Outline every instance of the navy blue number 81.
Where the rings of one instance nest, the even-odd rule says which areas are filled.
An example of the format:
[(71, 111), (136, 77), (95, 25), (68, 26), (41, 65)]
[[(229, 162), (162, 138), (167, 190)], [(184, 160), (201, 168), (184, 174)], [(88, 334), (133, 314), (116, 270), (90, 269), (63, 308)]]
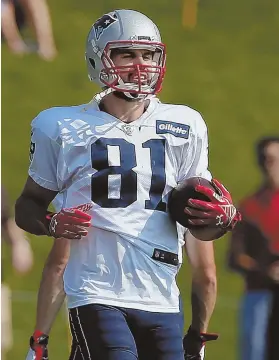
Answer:
[[(100, 138), (91, 145), (91, 157), (92, 167), (98, 171), (92, 175), (91, 183), (92, 191), (92, 201), (105, 208), (110, 208), (127, 207), (137, 200), (137, 173), (132, 169), (137, 166), (135, 148), (134, 144), (130, 143), (123, 139), (119, 138), (115, 139), (105, 138)], [(149, 148), (152, 174), (151, 177), (151, 184), (149, 192), (149, 200), (145, 200), (145, 208), (153, 210), (166, 211), (166, 204), (162, 200), (162, 194), (164, 190), (166, 182), (165, 167), (165, 139), (151, 139), (142, 144), (143, 148)], [(120, 194), (119, 198), (109, 198), (109, 175), (117, 175), (121, 177)], [(113, 166), (109, 165), (108, 153), (108, 146), (116, 146), (119, 148), (120, 160), (120, 166)]]

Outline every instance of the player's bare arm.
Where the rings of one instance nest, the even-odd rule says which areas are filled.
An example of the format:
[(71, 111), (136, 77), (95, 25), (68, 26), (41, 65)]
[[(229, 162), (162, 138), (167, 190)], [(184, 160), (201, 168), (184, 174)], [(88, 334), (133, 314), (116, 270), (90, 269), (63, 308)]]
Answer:
[(48, 351), (47, 346), (49, 333), (60, 309), (63, 304), (65, 297), (63, 278), (64, 271), (69, 259), (70, 249), (70, 244), (68, 239), (55, 239), (51, 250), (49, 254), (44, 267), (37, 300), (37, 311), (35, 329), (30, 341), (31, 347), (27, 356), (27, 359), (32, 358), (35, 354), (39, 358), (39, 353), (43, 353), (46, 358)]
[(37, 235), (49, 235), (48, 225), (48, 221), (46, 217), (48, 208), (52, 200), (54, 199), (58, 192), (54, 191), (44, 188), (39, 185), (29, 176), (26, 182), (22, 192), (16, 203), (15, 208), (15, 219), (18, 226), (24, 230), (30, 233)]
[(189, 262), (191, 267), (192, 273), (192, 328), (200, 332), (206, 332), (208, 327), (209, 322), (215, 306), (217, 291), (216, 268), (215, 264), (213, 242), (205, 242), (197, 239), (188, 231), (185, 237), (185, 247)]
[(51, 250), (46, 261), (43, 271), (42, 277), (38, 294), (36, 326), (35, 328), (40, 330), (46, 334), (49, 334), (51, 328), (57, 314), (63, 303), (65, 296), (63, 281), (63, 274), (69, 258), (70, 250), (70, 245), (69, 240), (61, 238), (63, 239), (55, 239)]
[(82, 236), (86, 236), (88, 231), (84, 228), (90, 227), (91, 216), (85, 213), (91, 206), (90, 204), (86, 204), (68, 209), (63, 209), (58, 213), (52, 213), (47, 210), (51, 202), (58, 193), (58, 192), (47, 189), (40, 186), (29, 176), (22, 193), (16, 203), (15, 212), (17, 225), (26, 231), (36, 235), (48, 235), (56, 238), (81, 239)]
[(192, 322), (183, 340), (184, 354), (185, 360), (204, 360), (205, 344), (208, 341), (219, 339), (217, 334), (207, 333), (208, 325), (215, 306), (217, 291), (216, 268), (215, 264), (213, 242), (209, 241), (205, 242), (197, 239), (188, 231), (185, 236), (185, 248), (192, 271), (192, 294), (191, 298), (192, 302)]

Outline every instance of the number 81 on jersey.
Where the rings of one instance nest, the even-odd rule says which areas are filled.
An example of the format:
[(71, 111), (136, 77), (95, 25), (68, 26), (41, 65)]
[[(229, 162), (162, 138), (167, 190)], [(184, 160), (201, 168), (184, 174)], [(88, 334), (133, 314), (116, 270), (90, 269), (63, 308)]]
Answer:
[[(100, 138), (91, 145), (91, 159), (92, 167), (98, 171), (92, 175), (91, 184), (92, 191), (91, 195), (92, 201), (104, 208), (124, 208), (137, 201), (138, 179), (138, 174), (133, 170), (137, 165), (135, 145), (121, 138)], [(166, 211), (166, 204), (162, 200), (162, 195), (166, 184), (165, 161), (165, 139), (150, 139), (142, 144), (142, 148), (146, 148), (150, 149), (150, 159), (145, 158), (141, 161), (150, 161), (151, 173), (151, 177), (149, 193), (149, 199), (145, 201), (145, 209), (161, 211)], [(110, 165), (109, 153), (111, 148), (115, 152), (117, 147), (120, 160), (119, 165), (115, 166)], [(120, 183), (115, 180), (120, 178)], [(114, 181), (109, 180), (114, 179)]]

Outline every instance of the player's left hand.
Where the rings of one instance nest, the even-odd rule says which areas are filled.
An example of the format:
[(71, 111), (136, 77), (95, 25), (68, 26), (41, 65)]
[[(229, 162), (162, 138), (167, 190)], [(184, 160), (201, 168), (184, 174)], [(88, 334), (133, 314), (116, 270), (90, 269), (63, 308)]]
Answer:
[(196, 199), (188, 199), (188, 206), (183, 210), (189, 215), (196, 217), (197, 218), (188, 220), (190, 224), (197, 226), (211, 225), (219, 227), (228, 230), (232, 230), (237, 223), (237, 222), (241, 220), (241, 215), (240, 213), (233, 204), (232, 198), (228, 190), (217, 180), (213, 178), (212, 183), (216, 191), (212, 190), (211, 188), (199, 185), (196, 186), (195, 190), (200, 193), (208, 197), (210, 200), (209, 202)]
[(190, 326), (187, 333), (184, 337), (183, 341), (184, 355), (185, 360), (204, 360), (205, 352), (205, 343), (208, 341), (217, 340), (219, 336), (218, 334), (206, 333), (200, 333), (193, 329)]
[(47, 347), (48, 343), (48, 339), (49, 337), (45, 334), (37, 330), (36, 330), (30, 339), (30, 349), (27, 355), (26, 360), (48, 360), (48, 351)]
[(26, 359), (24, 360), (36, 360), (36, 355), (34, 351), (34, 349), (33, 351), (30, 347), (29, 350), (26, 356)]

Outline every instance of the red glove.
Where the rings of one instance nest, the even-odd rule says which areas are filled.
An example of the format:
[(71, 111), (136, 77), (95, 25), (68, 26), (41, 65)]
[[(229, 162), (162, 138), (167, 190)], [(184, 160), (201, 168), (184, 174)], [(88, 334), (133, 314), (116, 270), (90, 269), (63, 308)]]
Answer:
[(205, 343), (208, 341), (217, 340), (219, 336), (218, 334), (210, 333), (200, 333), (193, 329), (190, 326), (183, 340), (184, 356), (185, 360), (204, 360), (204, 351)]
[(196, 217), (196, 219), (188, 219), (189, 223), (198, 227), (199, 226), (210, 225), (219, 227), (223, 229), (229, 230), (233, 229), (237, 222), (241, 220), (241, 213), (237, 210), (233, 204), (232, 197), (228, 191), (220, 182), (213, 178), (212, 184), (216, 191), (204, 186), (198, 185), (196, 186), (195, 190), (205, 195), (210, 199), (208, 202), (196, 199), (189, 199), (188, 202), (189, 206), (184, 209), (185, 213), (190, 215)]
[(66, 209), (62, 209), (59, 213), (51, 213), (46, 216), (47, 220), (49, 220), (49, 234), (55, 238), (80, 239), (82, 237), (87, 235), (88, 231), (86, 228), (90, 227), (91, 223), (91, 215), (85, 213), (92, 208), (92, 204), (88, 203), (87, 204), (83, 204), (76, 207)]
[(34, 360), (48, 360), (48, 348), (47, 350), (48, 341), (49, 337), (45, 334), (40, 331), (36, 330), (33, 335), (30, 339), (30, 347), (33, 351), (32, 358), (34, 358)]

